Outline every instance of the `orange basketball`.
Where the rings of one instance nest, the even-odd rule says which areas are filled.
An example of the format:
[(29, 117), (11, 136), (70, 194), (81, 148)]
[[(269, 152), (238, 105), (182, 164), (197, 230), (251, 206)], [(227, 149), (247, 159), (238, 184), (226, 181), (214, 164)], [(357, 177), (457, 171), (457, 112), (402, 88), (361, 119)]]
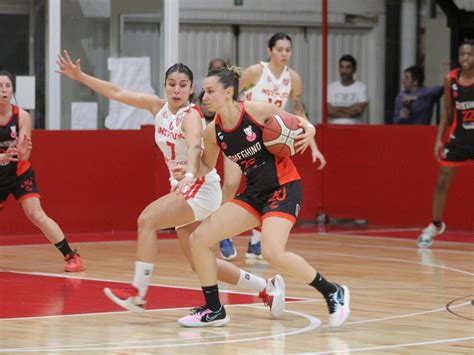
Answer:
[(294, 155), (296, 151), (294, 145), (295, 141), (295, 137), (303, 133), (303, 129), (298, 126), (299, 120), (293, 115), (286, 112), (282, 114), (277, 114), (269, 118), (266, 122), (263, 131), (263, 141), (268, 151), (269, 151), (276, 156), (282, 157), (286, 157)]

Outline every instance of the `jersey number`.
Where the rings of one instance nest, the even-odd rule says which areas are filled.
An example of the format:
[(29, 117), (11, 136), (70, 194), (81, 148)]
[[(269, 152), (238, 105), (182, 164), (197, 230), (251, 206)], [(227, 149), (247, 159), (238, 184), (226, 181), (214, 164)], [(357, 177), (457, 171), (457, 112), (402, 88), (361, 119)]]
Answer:
[(169, 146), (171, 150), (171, 156), (170, 160), (175, 160), (176, 156), (175, 149), (175, 144), (171, 142), (166, 142), (167, 146)]
[(275, 106), (280, 107), (282, 106), (282, 100), (275, 100), (275, 101), (274, 103), (272, 98), (268, 98), (268, 102), (272, 104), (272, 102)]
[(463, 122), (472, 121), (474, 121), (474, 110), (467, 110), (469, 111), (464, 111), (462, 112), (463, 118)]

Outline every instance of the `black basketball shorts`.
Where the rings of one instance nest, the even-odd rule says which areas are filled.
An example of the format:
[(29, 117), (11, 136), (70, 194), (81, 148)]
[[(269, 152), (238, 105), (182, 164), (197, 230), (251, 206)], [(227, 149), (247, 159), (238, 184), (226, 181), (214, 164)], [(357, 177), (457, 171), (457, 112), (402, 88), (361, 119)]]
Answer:
[(16, 177), (12, 182), (5, 185), (0, 185), (0, 208), (6, 200), (10, 194), (13, 194), (16, 200), (21, 201), (33, 197), (40, 197), (36, 181), (34, 172), (30, 167), (26, 172), (21, 175)]
[(302, 189), (301, 180), (296, 180), (287, 183), (276, 188), (268, 190), (249, 192), (245, 191), (235, 197), (231, 202), (235, 203), (246, 209), (262, 221), (266, 218), (271, 217), (278, 217), (285, 218), (295, 223), (301, 208), (302, 194)]

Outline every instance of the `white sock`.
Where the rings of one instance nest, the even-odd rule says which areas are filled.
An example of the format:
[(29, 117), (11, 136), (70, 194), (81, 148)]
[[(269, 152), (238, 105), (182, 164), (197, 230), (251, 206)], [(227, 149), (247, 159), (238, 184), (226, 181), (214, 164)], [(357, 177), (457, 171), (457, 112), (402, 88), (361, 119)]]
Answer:
[(154, 263), (149, 263), (137, 261), (135, 263), (135, 271), (133, 280), (132, 285), (138, 289), (140, 297), (145, 298), (150, 281), (154, 268)]
[(259, 242), (260, 242), (261, 238), (261, 232), (255, 229), (253, 229), (252, 232), (251, 240), (251, 244), (255, 244)]
[(240, 275), (239, 280), (237, 284), (237, 286), (251, 289), (255, 291), (260, 292), (266, 287), (266, 280), (262, 278), (255, 275), (249, 273), (243, 270), (240, 270)]

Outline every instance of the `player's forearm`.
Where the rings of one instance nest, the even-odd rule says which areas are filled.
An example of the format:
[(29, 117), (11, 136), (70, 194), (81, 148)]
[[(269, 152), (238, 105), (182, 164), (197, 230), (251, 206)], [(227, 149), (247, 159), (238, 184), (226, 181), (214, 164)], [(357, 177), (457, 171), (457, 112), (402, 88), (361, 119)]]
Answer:
[(441, 119), (440, 117), (440, 122), (438, 126), (438, 130), (436, 138), (437, 141), (441, 141), (444, 135), (446, 129), (448, 125), (448, 121), (445, 115), (442, 115)]
[(117, 85), (104, 80), (99, 79), (82, 72), (80, 76), (79, 81), (84, 85), (96, 92), (110, 99), (119, 101), (119, 95), (122, 89)]

